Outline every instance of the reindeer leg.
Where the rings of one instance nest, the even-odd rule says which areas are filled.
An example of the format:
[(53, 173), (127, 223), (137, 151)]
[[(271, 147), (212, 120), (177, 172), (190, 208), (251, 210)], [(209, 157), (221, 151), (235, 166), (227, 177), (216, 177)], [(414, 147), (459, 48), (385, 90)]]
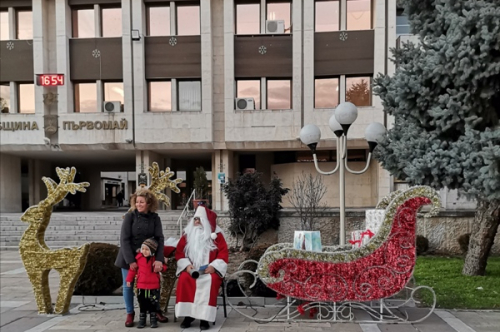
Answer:
[(28, 276), (32, 285), (36, 300), (39, 314), (51, 314), (53, 311), (51, 300), (50, 290), (48, 280), (48, 275), (51, 270), (32, 270), (27, 272)]
[(57, 269), (60, 275), (60, 285), (54, 313), (58, 314), (64, 314), (68, 312), (75, 285), (78, 279), (79, 275), (75, 275), (74, 268), (67, 268), (63, 269)]

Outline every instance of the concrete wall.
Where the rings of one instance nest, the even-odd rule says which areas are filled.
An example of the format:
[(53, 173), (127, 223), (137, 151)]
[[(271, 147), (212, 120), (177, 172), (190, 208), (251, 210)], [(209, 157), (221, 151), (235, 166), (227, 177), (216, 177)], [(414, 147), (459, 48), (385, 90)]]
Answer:
[[(347, 208), (360, 207), (374, 207), (378, 201), (378, 197), (372, 194), (371, 188), (377, 184), (374, 181), (378, 165), (374, 163), (370, 167), (368, 171), (360, 175), (354, 175), (346, 172), (346, 190), (345, 199)], [(294, 180), (300, 176), (302, 172), (313, 174), (314, 177), (317, 173), (313, 163), (292, 163), (286, 164), (273, 165), (271, 168), (272, 172), (276, 172), (283, 182), (283, 186), (292, 189)], [(326, 204), (329, 207), (339, 207), (339, 175), (335, 174), (328, 176), (322, 176), (323, 183), (328, 188), (321, 202)], [(321, 169), (325, 171), (333, 170), (336, 165), (331, 162), (324, 162), (319, 164)], [(358, 162), (351, 162), (348, 167), (355, 170), (362, 169), (366, 163)], [(292, 207), (286, 195), (282, 204), (285, 207)]]
[[(474, 211), (460, 212), (455, 213), (443, 211), (437, 216), (430, 218), (421, 218), (417, 219), (417, 234), (426, 236), (429, 241), (429, 251), (441, 254), (458, 255), (462, 255), (457, 240), (460, 235), (470, 232), (471, 227), (474, 221)], [(281, 212), (280, 221), (281, 226), (277, 232), (273, 231), (266, 232), (257, 242), (270, 244), (288, 242), (293, 242), (294, 231), (300, 229), (300, 219), (296, 213), (292, 210), (286, 210)], [(339, 241), (338, 235), (339, 227), (339, 212), (334, 210), (329, 210), (322, 214), (318, 214), (317, 218), (318, 222), (316, 229), (321, 231), (322, 245), (337, 245)], [(346, 238), (349, 239), (351, 230), (364, 229), (364, 222), (365, 214), (364, 210), (359, 210), (355, 211), (347, 211), (346, 216)], [(228, 213), (218, 213), (218, 225), (224, 230), (229, 247), (236, 245), (236, 238), (230, 235), (228, 228), (230, 221)], [(500, 229), (497, 233), (491, 253), (496, 255), (500, 254)], [(269, 240), (277, 237), (277, 240)], [(275, 234), (274, 238), (270, 233)]]
[(21, 212), (21, 160), (19, 157), (1, 153), (0, 156), (0, 191), (1, 195), (0, 200), (0, 212)]

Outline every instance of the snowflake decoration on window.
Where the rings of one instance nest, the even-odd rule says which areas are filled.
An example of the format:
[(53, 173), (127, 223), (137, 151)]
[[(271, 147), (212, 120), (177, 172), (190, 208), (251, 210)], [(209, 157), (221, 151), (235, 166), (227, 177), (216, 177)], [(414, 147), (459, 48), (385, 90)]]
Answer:
[(347, 32), (343, 31), (342, 31), (339, 36), (339, 39), (342, 41), (346, 41), (348, 37), (348, 36)]
[(267, 49), (263, 44), (261, 47), (260, 45), (258, 52), (262, 55), (266, 54), (267, 53)]
[(8, 50), (10, 50), (14, 49), (14, 43), (12, 41), (8, 41), (10, 42), (7, 42), (6, 46)]
[(99, 50), (97, 49), (95, 49), (92, 51), (92, 56), (95, 58), (101, 57), (99, 56), (101, 55)]
[(177, 43), (177, 39), (175, 37), (171, 37), (169, 40), (169, 44), (172, 46), (175, 46)]

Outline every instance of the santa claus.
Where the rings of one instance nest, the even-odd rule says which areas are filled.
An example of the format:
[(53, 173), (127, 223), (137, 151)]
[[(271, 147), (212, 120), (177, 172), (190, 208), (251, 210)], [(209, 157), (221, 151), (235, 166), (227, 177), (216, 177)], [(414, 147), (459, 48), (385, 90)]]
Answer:
[(177, 283), (175, 314), (178, 317), (186, 317), (181, 324), (181, 328), (188, 328), (195, 319), (200, 319), (200, 330), (207, 330), (210, 322), (214, 322), (216, 317), (216, 308), (218, 292), (227, 269), (228, 255), (227, 245), (221, 230), (216, 224), (217, 214), (204, 206), (198, 206), (194, 216), (185, 228), (184, 233), (177, 246), (176, 252), (178, 284)]

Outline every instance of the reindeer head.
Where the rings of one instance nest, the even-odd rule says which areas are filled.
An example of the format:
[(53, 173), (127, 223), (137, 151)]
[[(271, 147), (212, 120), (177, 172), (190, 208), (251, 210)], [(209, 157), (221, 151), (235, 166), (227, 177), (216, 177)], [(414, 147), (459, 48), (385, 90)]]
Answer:
[[(151, 176), (151, 183), (148, 189), (154, 194), (158, 201), (163, 203), (166, 207), (170, 207), (170, 200), (162, 191), (166, 189), (169, 189), (176, 193), (180, 193), (180, 189), (178, 188), (178, 184), (183, 182), (183, 180), (179, 178), (172, 180), (170, 179), (175, 173), (171, 171), (168, 166), (165, 171), (160, 171), (159, 166), (157, 162), (153, 162), (152, 166), (150, 166), (148, 170)], [(128, 211), (130, 212), (132, 209), (131, 207)]]
[(21, 220), (30, 223), (40, 223), (50, 217), (53, 206), (63, 200), (68, 193), (75, 194), (77, 191), (82, 192), (86, 192), (85, 188), (91, 185), (87, 182), (77, 183), (73, 183), (76, 174), (76, 170), (74, 167), (64, 169), (56, 167), (56, 172), (61, 182), (57, 183), (51, 179), (43, 176), (42, 180), (46, 185), (48, 194), (46, 199), (40, 201), (38, 205), (35, 205), (27, 209), (21, 217)]

